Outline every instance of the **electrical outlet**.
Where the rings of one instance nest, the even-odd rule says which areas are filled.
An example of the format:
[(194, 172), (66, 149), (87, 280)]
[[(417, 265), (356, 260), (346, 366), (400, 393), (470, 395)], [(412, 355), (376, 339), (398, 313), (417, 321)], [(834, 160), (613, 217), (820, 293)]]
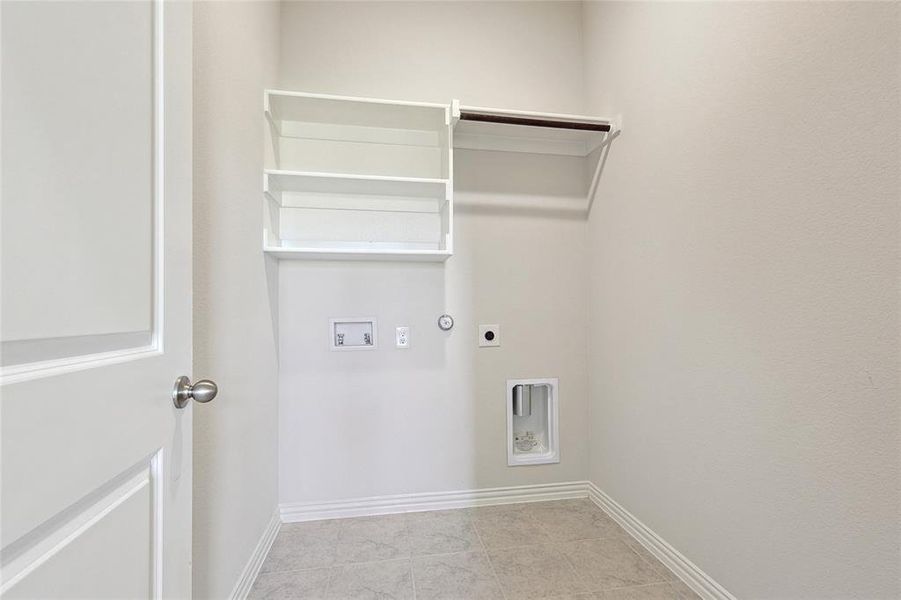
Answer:
[(485, 324), (483, 325), (479, 325), (479, 347), (500, 347), (500, 326), (497, 324)]
[(407, 326), (396, 327), (396, 347), (406, 349), (404, 348), (409, 348), (410, 338), (410, 328)]

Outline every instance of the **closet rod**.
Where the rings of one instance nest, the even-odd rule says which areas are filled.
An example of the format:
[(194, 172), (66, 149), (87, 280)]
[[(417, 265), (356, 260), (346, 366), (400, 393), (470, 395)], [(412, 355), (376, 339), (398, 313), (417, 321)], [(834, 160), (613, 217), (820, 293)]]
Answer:
[(608, 132), (611, 130), (611, 124), (607, 123), (601, 123), (579, 122), (555, 120), (527, 117), (500, 115), (485, 113), (461, 111), (460, 116), (461, 120), (539, 127), (576, 130), (582, 130)]

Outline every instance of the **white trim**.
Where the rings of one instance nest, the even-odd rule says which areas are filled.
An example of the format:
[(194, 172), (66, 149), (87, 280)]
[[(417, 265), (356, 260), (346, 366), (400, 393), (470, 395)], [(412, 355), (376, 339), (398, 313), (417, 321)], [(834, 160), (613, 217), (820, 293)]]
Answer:
[(35, 379), (56, 376), (92, 368), (99, 368), (139, 359), (151, 358), (162, 354), (162, 350), (158, 347), (152, 345), (139, 348), (127, 349), (110, 352), (80, 356), (0, 368), (0, 386), (23, 382)]
[(165, 350), (165, 262), (165, 199), (166, 179), (165, 174), (166, 152), (166, 82), (165, 63), (169, 54), (165, 45), (166, 33), (166, 22), (165, 1), (155, 0), (154, 29), (155, 44), (153, 69), (154, 73), (153, 89), (154, 93), (153, 134), (153, 194), (152, 215), (154, 220), (152, 235), (153, 270), (152, 275), (153, 300), (151, 329), (152, 333), (151, 346), (162, 354)]
[(152, 498), (152, 566), (151, 597), (155, 600), (163, 599), (164, 575), (164, 510), (165, 500), (164, 487), (165, 483), (164, 474), (164, 449), (160, 447), (150, 460), (149, 472)]
[(40, 338), (0, 341), (0, 355), (2, 355), (3, 366), (7, 368), (18, 365), (30, 365), (75, 357), (147, 347), (151, 345), (153, 334), (151, 329), (141, 331), (116, 332), (49, 338)]
[(287, 523), (328, 519), (450, 509), (551, 500), (582, 498), (589, 496), (585, 481), (577, 481), (555, 484), (546, 484), (439, 492), (382, 496), (323, 502), (284, 503), (279, 506), (282, 522)]
[(634, 538), (704, 600), (737, 600), (733, 595), (657, 534), (591, 482), (586, 482), (588, 497), (629, 533)]
[(279, 531), (281, 524), (278, 508), (276, 509), (248, 561), (233, 589), (229, 596), (230, 600), (244, 600), (248, 595), (259, 573), (263, 563)]

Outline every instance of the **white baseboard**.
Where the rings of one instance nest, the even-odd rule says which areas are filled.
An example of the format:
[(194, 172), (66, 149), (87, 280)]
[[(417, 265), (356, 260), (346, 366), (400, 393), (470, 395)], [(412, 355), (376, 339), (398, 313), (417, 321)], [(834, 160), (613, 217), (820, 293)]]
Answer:
[(648, 527), (591, 482), (586, 482), (589, 498), (602, 509), (659, 560), (704, 600), (737, 600), (734, 596)]
[(274, 513), (243, 570), (230, 595), (230, 600), (242, 600), (246, 599), (256, 578), (281, 526), (281, 521), (278, 508)]
[(513, 503), (580, 498), (589, 496), (585, 481), (554, 484), (546, 484), (458, 491), (382, 496), (336, 501), (280, 504), (281, 520), (286, 523), (338, 518), (450, 509)]

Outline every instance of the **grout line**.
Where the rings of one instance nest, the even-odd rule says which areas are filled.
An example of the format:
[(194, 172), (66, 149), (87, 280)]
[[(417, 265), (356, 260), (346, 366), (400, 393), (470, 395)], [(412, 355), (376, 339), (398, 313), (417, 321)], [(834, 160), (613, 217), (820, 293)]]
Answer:
[[(647, 549), (640, 545), (640, 542), (630, 536), (629, 540), (624, 540), (625, 545), (635, 554), (639, 557), (640, 560), (650, 567), (653, 572), (664, 579), (664, 582), (669, 583), (673, 581), (669, 576), (675, 576), (677, 581), (679, 578), (668, 567), (651, 555)], [(657, 564), (655, 564), (642, 555), (642, 553), (635, 549), (630, 541), (631, 541), (637, 544), (647, 553), (652, 556)], [(665, 571), (661, 574), (661, 567)]]
[(263, 572), (261, 571), (259, 575), (281, 574), (286, 573), (298, 573), (328, 569), (339, 567), (344, 565), (332, 565), (330, 566), (325, 566), (302, 568), (295, 568), (281, 569), (270, 571)]
[(266, 575), (270, 574), (313, 571), (325, 569), (331, 569), (347, 567), (351, 567), (404, 560), (425, 559), (436, 557), (442, 557), (483, 551), (487, 551), (482, 545), (478, 548), (449, 552), (411, 555), (408, 557), (401, 557), (353, 562), (337, 562), (330, 565), (326, 565), (313, 567), (295, 568), (280, 569), (271, 571), (261, 572), (260, 575)]
[(413, 600), (416, 600), (417, 594), (414, 570), (412, 538), (410, 527), (410, 520), (407, 513), (403, 513), (405, 538), (410, 551), (409, 566), (413, 596)]
[(398, 558), (382, 559), (362, 562), (342, 563), (334, 565), (332, 568), (357, 567), (390, 562), (397, 562), (407, 560), (411, 560), (411, 557), (396, 557)]
[(487, 546), (485, 545), (480, 532), (474, 520), (470, 516), (470, 521), (482, 548), (482, 551), (488, 563), (492, 573), (495, 578), (495, 581), (504, 599), (507, 600), (507, 594), (494, 566), (489, 553)]
[(520, 544), (509, 546), (502, 546), (491, 548), (494, 550), (509, 550), (542, 546), (547, 546), (551, 545), (560, 546), (590, 541), (610, 541), (621, 540), (621, 538), (614, 536), (608, 536), (604, 537), (583, 538), (561, 541), (550, 541), (526, 544)]
[(670, 585), (670, 582), (653, 582), (655, 583), (639, 584), (631, 586), (622, 586), (613, 588), (609, 588), (603, 591), (608, 591), (629, 590), (637, 588), (646, 588), (646, 587)]
[(549, 540), (553, 540), (554, 535), (552, 530), (543, 523), (542, 524), (541, 519), (537, 518), (534, 514), (527, 514), (528, 521), (532, 521), (540, 532), (547, 536)]
[(344, 574), (344, 566), (338, 564), (338, 552), (340, 547), (342, 534), (345, 524), (345, 522), (338, 520), (336, 525), (337, 531), (335, 536), (334, 559), (335, 564), (332, 572), (329, 577), (326, 587), (325, 593), (325, 597), (328, 597), (331, 591), (335, 578), (340, 574)]
[[(578, 593), (592, 593), (599, 590), (592, 590), (590, 585), (587, 579), (582, 577), (582, 576), (567, 554), (560, 548), (559, 554), (561, 555), (564, 561), (569, 568), (574, 577), (574, 580), (585, 587), (584, 592), (575, 592)], [(557, 544), (558, 546), (562, 546), (562, 544)]]
[(462, 550), (450, 552), (435, 553), (425, 554), (418, 554), (411, 557), (413, 559), (427, 559), (435, 557), (443, 557), (456, 555), (461, 554), (465, 554), (483, 551), (485, 550), (481, 547), (467, 550)]
[(343, 568), (339, 567), (337, 568), (333, 568), (331, 573), (329, 575), (326, 583), (324, 597), (328, 597), (331, 590), (332, 584), (333, 581), (338, 574), (343, 572)]

